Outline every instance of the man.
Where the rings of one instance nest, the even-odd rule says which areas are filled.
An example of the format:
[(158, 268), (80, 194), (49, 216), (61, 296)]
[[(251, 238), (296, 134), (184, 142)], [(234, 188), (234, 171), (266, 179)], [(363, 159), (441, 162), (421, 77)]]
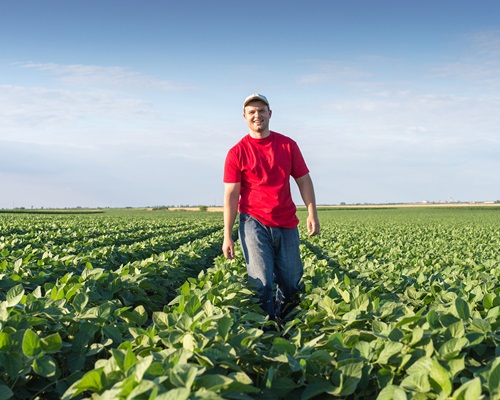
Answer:
[[(243, 115), (250, 132), (228, 151), (224, 167), (224, 238), (222, 250), (226, 258), (234, 259), (234, 243), (232, 237), (232, 232), (238, 210), (240, 211), (238, 233), (248, 272), (249, 280), (254, 286), (262, 308), (272, 320), (279, 320), (284, 310), (294, 306), (294, 299), (298, 294), (303, 271), (299, 248), (298, 220), (290, 189), (290, 177), (294, 178), (308, 211), (307, 228), (310, 236), (318, 234), (320, 226), (317, 214), (314, 187), (308, 169), (297, 144), (292, 139), (269, 129), (269, 123), (272, 113), (267, 98), (260, 94), (253, 94), (245, 99)], [(276, 281), (276, 307), (274, 302), (273, 285)]]

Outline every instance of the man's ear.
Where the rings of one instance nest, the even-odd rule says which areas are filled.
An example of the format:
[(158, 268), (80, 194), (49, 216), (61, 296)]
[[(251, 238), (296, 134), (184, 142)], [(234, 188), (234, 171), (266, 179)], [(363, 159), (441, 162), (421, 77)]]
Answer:
[(269, 110), (269, 117), (270, 119), (272, 115), (272, 111), (270, 108)]

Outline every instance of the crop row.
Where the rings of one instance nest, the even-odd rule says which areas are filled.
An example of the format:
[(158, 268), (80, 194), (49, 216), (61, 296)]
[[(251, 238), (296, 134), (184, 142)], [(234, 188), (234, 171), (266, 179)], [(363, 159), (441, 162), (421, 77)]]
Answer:
[(0, 257), (4, 257), (16, 250), (24, 250), (27, 245), (31, 248), (48, 249), (56, 248), (57, 251), (62, 247), (68, 249), (72, 252), (85, 252), (98, 247), (109, 246), (118, 246), (134, 244), (138, 242), (145, 242), (152, 239), (167, 241), (176, 233), (188, 230), (195, 231), (205, 225), (201, 222), (170, 220), (120, 221), (106, 220), (98, 220), (81, 217), (68, 223), (68, 216), (63, 217), (54, 217), (50, 219), (39, 217), (32, 220), (27, 218), (19, 221), (15, 224), (8, 224), (4, 221), (4, 226), (0, 226), (1, 238)]
[(85, 253), (67, 252), (68, 244), (56, 246), (52, 240), (47, 243), (47, 249), (26, 246), (23, 251), (10, 251), (8, 239), (2, 242), (4, 256), (0, 262), (0, 398), (31, 398), (37, 396), (44, 398), (60, 398), (70, 383), (92, 368), (95, 361), (106, 351), (131, 339), (130, 328), (150, 322), (152, 312), (159, 310), (175, 297), (175, 292), (186, 280), (211, 264), (220, 250), (221, 234), (220, 223), (198, 223), (186, 222), (182, 231), (158, 238), (160, 245), (153, 241), (138, 242), (128, 246), (100, 246)]

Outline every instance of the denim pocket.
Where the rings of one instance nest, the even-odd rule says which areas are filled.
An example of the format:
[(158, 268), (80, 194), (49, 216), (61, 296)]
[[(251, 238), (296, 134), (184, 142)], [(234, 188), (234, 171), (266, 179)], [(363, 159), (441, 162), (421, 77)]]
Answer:
[(249, 221), (254, 219), (250, 214), (242, 213), (240, 213), (240, 221), (243, 222), (249, 222)]

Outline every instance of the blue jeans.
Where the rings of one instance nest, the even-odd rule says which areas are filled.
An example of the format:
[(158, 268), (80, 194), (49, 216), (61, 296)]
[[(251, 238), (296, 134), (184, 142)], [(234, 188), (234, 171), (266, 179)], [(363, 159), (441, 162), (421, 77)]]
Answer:
[[(303, 268), (299, 246), (300, 242), (298, 229), (276, 228), (265, 226), (248, 214), (241, 213), (239, 220), (239, 238), (246, 263), (249, 281), (255, 290), (263, 310), (273, 319), (280, 318), (283, 310), (288, 306), (293, 306), (300, 289), (300, 283), (303, 273)], [(276, 294), (274, 297), (274, 284), (276, 284)]]

